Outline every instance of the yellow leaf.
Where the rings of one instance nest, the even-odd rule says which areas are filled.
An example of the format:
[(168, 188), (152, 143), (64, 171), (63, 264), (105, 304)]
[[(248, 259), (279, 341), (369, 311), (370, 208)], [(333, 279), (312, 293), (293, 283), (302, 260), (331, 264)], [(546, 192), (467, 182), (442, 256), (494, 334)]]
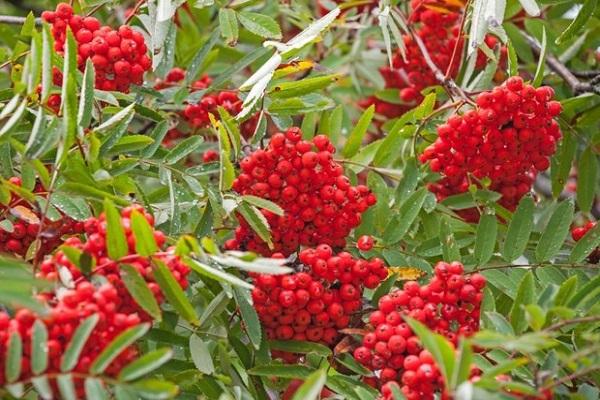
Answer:
[(413, 267), (389, 267), (388, 269), (390, 274), (396, 274), (399, 280), (403, 281), (416, 280), (426, 275), (426, 274), (423, 270)]
[(26, 222), (30, 224), (39, 224), (40, 220), (38, 216), (29, 208), (25, 207), (21, 205), (18, 205), (10, 209), (11, 214), (17, 218)]
[(301, 72), (313, 68), (315, 64), (312, 60), (302, 60), (300, 61), (296, 61), (286, 64), (282, 64), (282, 66), (275, 71), (274, 78), (278, 78), (299, 72)]

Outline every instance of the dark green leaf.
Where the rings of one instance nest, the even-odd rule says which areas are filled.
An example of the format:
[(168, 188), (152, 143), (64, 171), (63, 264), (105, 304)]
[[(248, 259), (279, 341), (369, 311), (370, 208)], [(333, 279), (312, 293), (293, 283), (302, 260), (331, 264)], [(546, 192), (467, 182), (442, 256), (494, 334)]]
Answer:
[(392, 218), (386, 227), (383, 237), (384, 241), (389, 244), (393, 244), (400, 241), (408, 231), (422, 207), (428, 192), (426, 188), (421, 188), (412, 194), (401, 206), (399, 214)]
[(164, 295), (169, 302), (182, 317), (193, 324), (198, 324), (199, 320), (195, 310), (171, 271), (163, 262), (157, 259), (154, 259), (154, 276)]
[(517, 208), (509, 225), (505, 240), (503, 245), (502, 254), (504, 259), (509, 262), (513, 261), (523, 254), (528, 242), (531, 231), (533, 228), (533, 219), (534, 203), (532, 198), (528, 196), (521, 200)]
[(197, 150), (203, 142), (202, 136), (195, 135), (188, 138), (182, 141), (175, 146), (165, 157), (164, 162), (168, 165), (174, 164), (193, 152)]
[(562, 33), (556, 40), (556, 44), (560, 44), (565, 42), (570, 39), (575, 37), (583, 28), (590, 19), (594, 13), (596, 9), (597, 4), (597, 0), (586, 0), (583, 5), (583, 6), (579, 11), (576, 17), (566, 29)]
[(246, 202), (259, 208), (267, 210), (278, 216), (284, 216), (284, 210), (277, 204), (269, 200), (255, 196), (251, 195), (243, 195), (242, 198)]
[(94, 66), (90, 58), (87, 58), (83, 80), (83, 84), (81, 93), (77, 119), (79, 127), (83, 128), (87, 128), (91, 122), (94, 97), (94, 89), (95, 75)]
[(210, 351), (208, 342), (204, 341), (198, 336), (195, 334), (191, 334), (189, 341), (189, 347), (192, 359), (197, 369), (204, 374), (213, 374), (215, 371), (213, 360)]
[(556, 255), (562, 246), (569, 232), (570, 224), (573, 218), (574, 210), (574, 204), (570, 201), (565, 201), (560, 203), (552, 215), (548, 223), (541, 236), (535, 251), (536, 260), (539, 262), (543, 262), (549, 260)]
[(257, 350), (259, 348), (262, 340), (262, 334), (261, 325), (256, 311), (249, 300), (250, 296), (250, 293), (238, 287), (234, 287), (234, 296), (239, 307), (242, 319), (244, 322), (245, 330), (252, 343)]
[(586, 212), (590, 210), (595, 197), (598, 186), (599, 179), (597, 155), (594, 152), (591, 147), (587, 147), (578, 160), (577, 177), (577, 203), (580, 209), (581, 210)]
[(129, 264), (121, 264), (120, 269), (121, 277), (125, 286), (130, 294), (139, 306), (145, 311), (154, 319), (160, 321), (162, 318), (160, 308), (152, 292), (148, 287), (147, 283), (138, 270)]
[(474, 256), (477, 261), (477, 265), (483, 265), (489, 261), (493, 254), (496, 242), (497, 230), (498, 230), (497, 217), (494, 215), (486, 214), (481, 216), (476, 233), (476, 238), (474, 250)]
[(293, 353), (307, 354), (312, 353), (316, 354), (323, 357), (328, 357), (332, 354), (331, 350), (327, 347), (321, 344), (310, 342), (305, 341), (289, 340), (277, 340), (273, 341), (269, 341), (269, 347), (274, 350), (278, 350)]
[(327, 371), (324, 369), (319, 369), (311, 374), (300, 386), (295, 393), (292, 400), (316, 400), (320, 398), (320, 394), (325, 384), (327, 377)]
[(178, 392), (178, 387), (171, 383), (164, 380), (152, 379), (148, 379), (134, 383), (132, 387), (138, 395), (145, 399), (152, 400), (164, 400), (174, 398)]
[(247, 371), (251, 375), (271, 377), (276, 377), (296, 379), (307, 379), (315, 370), (311, 367), (300, 365), (284, 365), (277, 363), (272, 363), (274, 364), (257, 366)]
[(22, 339), (18, 331), (13, 331), (9, 337), (4, 368), (5, 379), (9, 384), (17, 380), (21, 374), (23, 347)]
[(371, 105), (370, 107), (365, 110), (359, 119), (351, 132), (345, 145), (343, 151), (343, 155), (348, 158), (354, 156), (358, 151), (362, 143), (364, 137), (369, 127), (374, 115), (375, 110), (375, 106)]
[(534, 303), (536, 295), (534, 277), (532, 272), (528, 271), (521, 280), (518, 287), (516, 296), (509, 314), (511, 323), (516, 333), (521, 333), (527, 328), (527, 321), (525, 317), (525, 311), (524, 306)]
[(137, 379), (153, 371), (171, 359), (173, 355), (172, 349), (168, 348), (163, 348), (161, 349), (155, 350), (145, 354), (141, 357), (124, 367), (119, 374), (119, 379), (125, 381), (129, 381)]
[(131, 214), (131, 227), (135, 241), (136, 252), (142, 256), (150, 256), (154, 254), (159, 250), (154, 237), (154, 230), (144, 215), (135, 209)]
[(251, 12), (242, 11), (238, 13), (238, 18), (241, 24), (252, 33), (265, 38), (277, 39), (281, 39), (282, 36), (280, 27), (274, 19), (267, 15)]
[(104, 200), (104, 208), (107, 226), (106, 229), (106, 241), (108, 256), (114, 260), (118, 260), (128, 254), (128, 244), (122, 222), (120, 213), (112, 201), (108, 198)]
[(66, 372), (71, 371), (77, 364), (80, 354), (99, 320), (98, 314), (93, 314), (85, 319), (77, 328), (62, 357), (61, 364), (61, 371)]
[(31, 346), (31, 372), (36, 375), (40, 374), (46, 370), (48, 363), (47, 345), (48, 333), (46, 326), (41, 320), (37, 319), (34, 323), (33, 328)]
[(121, 333), (111, 341), (109, 345), (105, 347), (103, 351), (95, 358), (90, 368), (90, 372), (93, 374), (102, 374), (115, 358), (116, 358), (128, 347), (147, 333), (151, 326), (148, 322), (129, 328)]

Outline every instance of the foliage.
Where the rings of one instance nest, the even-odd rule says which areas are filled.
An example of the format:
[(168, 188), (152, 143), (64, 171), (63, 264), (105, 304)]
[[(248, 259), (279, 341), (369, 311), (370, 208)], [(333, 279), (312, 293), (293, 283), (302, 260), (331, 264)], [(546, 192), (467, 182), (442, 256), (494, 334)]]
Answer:
[[(442, 50), (419, 40), (423, 24), (410, 18), (414, 1), (298, 1), (144, 0), (135, 1), (81, 0), (73, 2), (77, 15), (93, 15), (116, 30), (126, 24), (142, 34), (152, 63), (142, 85), (132, 79), (121, 87), (98, 87), (98, 64), (82, 57), (77, 28), (69, 27), (61, 41), (40, 13), (57, 8), (54, 1), (1, 2), (0, 17), (0, 237), (0, 305), (12, 319), (23, 308), (35, 314), (30, 332), (9, 331), (0, 319), (1, 398), (46, 398), (187, 399), (314, 399), (331, 395), (351, 400), (377, 399), (381, 392), (369, 385), (374, 375), (351, 356), (368, 327), (368, 316), (382, 296), (411, 279), (427, 284), (438, 261), (461, 261), (467, 273), (480, 272), (488, 280), (481, 307), (481, 329), (457, 345), (412, 319), (407, 322), (441, 368), (447, 395), (454, 399), (597, 399), (600, 395), (598, 271), (600, 224), (585, 224), (600, 218), (600, 29), (598, 1), (507, 0), (427, 1), (427, 10), (456, 17), (452, 23), (459, 38), (468, 38)], [(270, 138), (295, 126), (300, 127), (303, 141), (325, 134), (337, 149), (335, 157), (353, 186), (364, 184), (378, 197), (346, 239), (346, 249), (356, 258), (383, 258), (391, 273), (376, 289), (365, 289), (356, 325), (342, 331), (343, 336), (334, 347), (302, 340), (273, 340), (262, 325), (250, 295), (257, 274), (289, 274), (301, 264), (293, 253), (286, 259), (226, 247), (242, 220), (265, 244), (277, 243), (265, 212), (277, 217), (289, 210), (272, 198), (234, 191), (241, 161), (259, 148), (266, 149)], [(478, 95), (517, 75), (535, 86), (550, 85), (563, 110), (556, 120), (563, 134), (547, 166), (540, 166), (526, 194), (507, 206), (489, 177), (470, 175), (465, 189), (439, 199), (430, 189), (441, 177), (419, 158), (438, 137), (437, 128), (476, 105)], [(115, 337), (89, 365), (81, 368), (79, 356), (99, 323), (96, 313), (80, 323), (55, 368), (47, 351), (51, 309), (66, 290), (89, 278), (97, 287), (113, 278), (94, 270), (116, 263), (121, 290), (133, 299), (140, 321)], [(81, 223), (69, 235), (91, 234), (84, 222), (103, 213), (106, 236), (96, 253), (68, 241), (48, 249), (58, 236), (54, 225)], [(398, 68), (421, 70), (421, 83), (409, 86), (385, 74)], [(130, 345), (138, 349), (134, 358), (115, 373), (109, 366)], [(186, 285), (163, 256), (167, 253), (190, 269)], [(7, 242), (22, 229), (29, 229), (28, 248), (11, 248)], [(126, 224), (120, 216), (133, 204), (142, 206), (148, 216), (134, 210)], [(43, 269), (44, 258), (58, 260), (51, 280)], [(286, 364), (278, 354), (294, 354), (297, 362)], [(145, 259), (148, 271), (139, 269), (133, 256)], [(477, 379), (469, 379), (473, 365), (481, 371)], [(174, 66), (183, 69), (183, 77), (172, 75)], [(404, 399), (398, 389), (387, 398)], [(450, 32), (445, 18), (438, 28)], [(438, 56), (449, 53), (442, 68)], [(368, 245), (355, 246), (361, 237)]]

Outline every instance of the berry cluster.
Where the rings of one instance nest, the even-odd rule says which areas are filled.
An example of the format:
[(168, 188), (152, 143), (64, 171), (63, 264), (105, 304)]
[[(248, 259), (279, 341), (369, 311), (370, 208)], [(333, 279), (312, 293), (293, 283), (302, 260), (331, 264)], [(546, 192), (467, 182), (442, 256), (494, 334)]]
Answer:
[[(555, 92), (549, 87), (535, 87), (524, 83), (521, 77), (511, 77), (502, 85), (481, 94), (477, 97), (477, 107), (461, 115), (452, 115), (445, 124), (438, 126), (438, 139), (425, 150), (419, 159), (424, 163), (429, 161), (431, 170), (442, 174), (442, 179), (429, 187), (440, 200), (451, 195), (466, 192), (470, 184), (480, 184), (485, 177), (491, 181), (490, 189), (502, 194), (500, 204), (513, 211), (519, 201), (530, 189), (538, 171), (545, 171), (550, 166), (549, 157), (556, 151), (556, 144), (561, 136), (559, 125), (554, 119), (561, 111), (560, 102), (551, 100)], [(464, 216), (470, 219), (477, 219), (478, 214)]]
[[(584, 225), (580, 227), (576, 227), (571, 230), (571, 233), (573, 240), (578, 241), (589, 231), (594, 228), (597, 224), (597, 222), (591, 221)], [(588, 261), (593, 264), (600, 263), (600, 247), (596, 247), (588, 256)]]
[(55, 40), (55, 50), (60, 53), (64, 52), (67, 28), (70, 28), (77, 42), (77, 58), (78, 66), (82, 71), (88, 58), (94, 64), (96, 75), (95, 87), (102, 90), (128, 92), (131, 84), (140, 85), (143, 81), (144, 73), (150, 69), (152, 64), (151, 60), (148, 56), (144, 36), (128, 26), (124, 25), (115, 30), (108, 26), (104, 26), (94, 17), (85, 17), (74, 15), (72, 7), (64, 2), (57, 5), (56, 11), (45, 11), (42, 15), (42, 19), (52, 25), (52, 33)]
[[(214, 93), (210, 93), (203, 96), (197, 104), (187, 104), (182, 112), (182, 116), (192, 129), (205, 128), (211, 126), (209, 115), (212, 113), (215, 118), (219, 119), (218, 107), (223, 107), (230, 115), (235, 116), (242, 110), (242, 101), (234, 91), (222, 91)], [(185, 79), (186, 71), (180, 68), (173, 68), (167, 75), (164, 80), (159, 80), (155, 85), (155, 89), (159, 90), (174, 86)], [(243, 137), (249, 138), (253, 135), (257, 125), (259, 115), (258, 113), (253, 116), (241, 124), (240, 128), (240, 132)], [(170, 130), (165, 138), (165, 144), (170, 146), (176, 140), (189, 136), (179, 128), (175, 128)], [(203, 75), (202, 77), (191, 84), (191, 90), (195, 91), (207, 89), (213, 81), (208, 75)]]
[[(289, 340), (305, 340), (324, 343), (331, 346), (335, 344), (339, 336), (339, 329), (347, 328), (351, 324), (352, 314), (360, 310), (362, 305), (361, 299), (364, 287), (372, 289), (388, 276), (388, 272), (383, 261), (377, 257), (370, 260), (354, 259), (350, 253), (341, 252), (336, 255), (329, 245), (320, 245), (315, 248), (303, 249), (299, 254), (298, 272), (290, 275), (253, 275), (255, 287), (252, 292), (255, 307), (270, 339)], [(273, 255), (279, 257), (283, 255)]]
[(333, 160), (334, 147), (326, 136), (320, 134), (309, 141), (302, 139), (302, 134), (299, 128), (293, 127), (284, 132), (273, 135), (266, 150), (258, 149), (240, 162), (242, 172), (233, 182), (233, 189), (242, 195), (253, 195), (271, 200), (279, 205), (285, 212), (283, 216), (279, 216), (267, 210), (261, 210), (268, 222), (272, 233), (273, 249), (269, 249), (266, 243), (255, 234), (243, 217), (239, 216), (240, 225), (236, 230), (236, 238), (227, 242), (226, 247), (230, 249), (240, 248), (267, 255), (277, 251), (288, 255), (297, 250), (301, 245), (310, 246), (325, 244), (335, 247), (343, 247), (346, 242), (346, 237), (353, 228), (359, 225), (362, 213), (376, 202), (376, 198), (365, 185), (352, 186), (348, 178), (343, 175), (343, 167)]
[[(0, 312), (0, 365), (5, 365), (10, 337), (15, 332), (21, 336), (23, 349), (20, 380), (31, 378), (31, 358), (32, 327), (37, 318), (46, 326), (48, 334), (47, 348), (49, 361), (46, 372), (60, 373), (62, 357), (71, 341), (78, 326), (89, 316), (97, 314), (99, 319), (83, 348), (74, 369), (76, 373), (84, 374), (88, 372), (93, 361), (118, 334), (141, 322), (139, 316), (120, 311), (122, 299), (116, 289), (107, 283), (97, 288), (88, 282), (81, 282), (73, 289), (66, 290), (48, 300), (49, 312), (44, 316), (37, 316), (31, 311), (24, 309), (18, 310), (12, 318), (5, 312)], [(105, 371), (105, 375), (116, 376), (123, 367), (136, 358), (138, 352), (135, 346), (129, 346), (120, 353)], [(83, 379), (74, 378), (78, 398), (84, 398)], [(0, 371), (0, 386), (5, 384), (5, 371), (3, 367)], [(58, 399), (56, 382), (52, 380), (51, 385)]]
[[(406, 51), (405, 59), (399, 51), (394, 54), (391, 67), (386, 65), (380, 68), (380, 72), (384, 80), (386, 89), (399, 89), (399, 97), (403, 104), (396, 104), (381, 100), (373, 96), (364, 99), (359, 105), (366, 108), (373, 104), (377, 113), (388, 118), (396, 118), (408, 111), (423, 100), (422, 90), (439, 82), (425, 60), (422, 50), (413, 37), (404, 34), (403, 40)], [(422, 41), (433, 63), (443, 72), (449, 71), (448, 77), (453, 77), (457, 75), (460, 64), (460, 57), (452, 57), (454, 53), (460, 55), (464, 46), (464, 40), (459, 38), (461, 10), (441, 10), (432, 0), (411, 0), (411, 6), (410, 23), (418, 25), (414, 33)], [(481, 51), (477, 54), (476, 69), (483, 69), (487, 62), (487, 56)], [(496, 37), (489, 35), (485, 39), (486, 46), (493, 49), (500, 44)], [(505, 64), (507, 51), (504, 45), (500, 50), (500, 65)]]
[[(76, 221), (65, 215), (54, 222), (46, 217), (42, 218), (42, 213), (35, 206), (30, 204), (16, 193), (12, 193), (10, 201), (6, 206), (0, 204), (0, 218), (6, 222), (0, 228), (0, 252), (12, 253), (21, 256), (25, 256), (31, 245), (39, 235), (40, 241), (36, 256), (41, 257), (52, 252), (61, 244), (63, 236), (77, 234), (83, 232), (83, 223)], [(45, 190), (41, 184), (37, 184), (33, 192), (42, 196), (45, 194)], [(13, 177), (8, 181), (17, 186), (21, 186), (21, 178)], [(40, 231), (40, 224), (43, 229)]]
[[(403, 320), (403, 316), (408, 316), (424, 324), (432, 330), (443, 335), (456, 345), (460, 336), (470, 336), (479, 329), (480, 305), (483, 297), (482, 290), (487, 282), (481, 274), (464, 275), (464, 266), (457, 262), (439, 262), (435, 267), (435, 275), (428, 284), (421, 286), (415, 281), (406, 282), (402, 290), (397, 290), (380, 298), (377, 310), (370, 315), (369, 323), (373, 330), (363, 337), (362, 345), (354, 350), (354, 356), (360, 363), (375, 371), (379, 371), (379, 378), (381, 385), (390, 382), (400, 382), (402, 392), (408, 400), (422, 400), (433, 399), (436, 392), (443, 391), (443, 381), (432, 357), (427, 351), (423, 350), (419, 339)], [(387, 387), (383, 393), (386, 398), (390, 398)]]
[[(153, 216), (145, 212), (141, 206), (132, 206), (121, 210), (121, 223), (125, 232), (129, 249), (129, 254), (119, 260), (113, 260), (108, 256), (106, 239), (107, 227), (104, 213), (98, 218), (91, 218), (85, 221), (84, 225), (87, 239), (83, 241), (77, 237), (67, 238), (65, 245), (78, 249), (90, 255), (95, 262), (92, 273), (104, 276), (117, 290), (121, 299), (120, 312), (131, 313), (137, 313), (145, 320), (151, 319), (137, 304), (130, 294), (123, 282), (120, 273), (120, 263), (125, 263), (135, 268), (147, 283), (159, 304), (163, 301), (163, 295), (160, 288), (154, 279), (152, 265), (149, 258), (140, 256), (135, 252), (135, 237), (132, 231), (130, 218), (133, 211), (143, 213), (148, 222), (153, 226), (154, 222)], [(59, 279), (59, 268), (67, 268), (76, 282), (80, 281), (85, 278), (80, 269), (72, 263), (64, 252), (61, 250), (41, 263), (39, 276), (51, 280)], [(169, 269), (180, 286), (185, 289), (188, 285), (187, 276), (191, 270), (178, 257), (169, 251), (156, 254), (155, 259), (162, 261)], [(162, 231), (154, 230), (154, 236), (157, 246), (162, 247), (165, 242), (165, 237)]]

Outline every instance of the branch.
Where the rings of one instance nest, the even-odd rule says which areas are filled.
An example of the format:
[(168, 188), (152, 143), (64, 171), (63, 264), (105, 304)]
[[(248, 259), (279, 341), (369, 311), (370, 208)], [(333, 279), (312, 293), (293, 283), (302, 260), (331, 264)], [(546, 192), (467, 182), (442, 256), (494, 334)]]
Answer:
[(551, 331), (558, 330), (563, 327), (569, 325), (581, 323), (596, 322), (600, 321), (600, 316), (598, 315), (593, 315), (595, 316), (591, 316), (576, 318), (568, 320), (564, 320), (556, 323), (543, 330), (547, 331)]
[[(600, 95), (600, 86), (596, 86), (591, 83), (587, 83), (581, 82), (573, 72), (559, 60), (551, 54), (547, 53), (545, 62), (555, 73), (561, 77), (570, 88), (574, 95), (585, 93), (595, 93)], [(527, 43), (538, 57), (541, 53), (541, 47), (537, 40), (530, 36), (526, 33), (522, 32)]]
[[(25, 23), (26, 19), (25, 17), (12, 16), (4, 15), (0, 15), (0, 23), (16, 25), (22, 25)], [(35, 21), (36, 25), (41, 25), (41, 19), (36, 17)]]

